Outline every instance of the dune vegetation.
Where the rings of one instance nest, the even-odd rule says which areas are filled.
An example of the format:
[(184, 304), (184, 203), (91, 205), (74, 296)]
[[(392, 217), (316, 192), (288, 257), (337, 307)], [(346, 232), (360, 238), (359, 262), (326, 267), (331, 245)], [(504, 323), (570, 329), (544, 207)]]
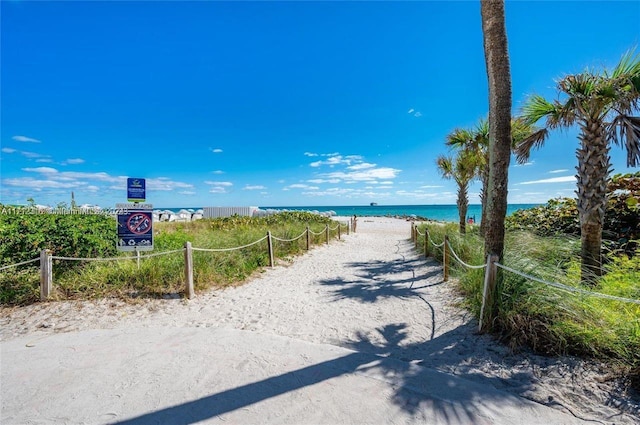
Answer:
[[(139, 268), (133, 253), (121, 253), (116, 250), (116, 219), (105, 215), (6, 214), (0, 216), (0, 267), (38, 258), (42, 249), (50, 249), (54, 256), (78, 258), (118, 258), (120, 261), (85, 261), (53, 260), (54, 299), (83, 299), (103, 297), (119, 297), (124, 298), (173, 296), (184, 291), (184, 257), (182, 252), (145, 258), (143, 253)], [(331, 238), (337, 238), (337, 224), (326, 217), (306, 212), (283, 212), (272, 216), (253, 218), (238, 216), (189, 222), (155, 223), (154, 228), (154, 254), (182, 249), (188, 240), (194, 247), (208, 249), (234, 248), (248, 245), (265, 237), (269, 230), (275, 238), (293, 239), (303, 234), (309, 225), (311, 244), (325, 243), (324, 229), (329, 225)], [(261, 268), (270, 264), (266, 240), (245, 248), (221, 252), (193, 252), (195, 290), (203, 290), (210, 287), (221, 287), (241, 282)], [(39, 263), (29, 264), (0, 271), (0, 305), (24, 305), (39, 301)], [(274, 257), (282, 262), (306, 250), (306, 236), (291, 242), (273, 240)]]

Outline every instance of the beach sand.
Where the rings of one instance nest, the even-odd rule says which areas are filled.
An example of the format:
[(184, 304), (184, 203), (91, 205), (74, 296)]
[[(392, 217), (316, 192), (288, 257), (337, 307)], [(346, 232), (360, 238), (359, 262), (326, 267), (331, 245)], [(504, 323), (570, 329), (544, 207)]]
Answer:
[[(477, 334), (477, 321), (459, 305), (462, 300), (451, 282), (443, 282), (442, 269), (433, 259), (426, 260), (412, 248), (409, 222), (395, 218), (360, 217), (356, 232), (260, 273), (241, 286), (198, 293), (196, 299), (64, 301), (0, 310), (1, 423), (126, 423), (127, 418), (140, 417), (136, 423), (193, 423), (197, 421), (240, 423), (575, 423), (640, 424), (640, 402), (630, 400), (621, 386), (603, 365), (570, 357), (548, 358), (525, 352), (514, 353), (488, 336)], [(86, 384), (83, 377), (91, 376), (104, 383)], [(183, 419), (191, 407), (197, 413), (192, 420)], [(76, 409), (65, 408), (68, 398), (79, 404)], [(53, 386), (45, 391), (35, 386)], [(221, 404), (232, 407), (212, 408)]]

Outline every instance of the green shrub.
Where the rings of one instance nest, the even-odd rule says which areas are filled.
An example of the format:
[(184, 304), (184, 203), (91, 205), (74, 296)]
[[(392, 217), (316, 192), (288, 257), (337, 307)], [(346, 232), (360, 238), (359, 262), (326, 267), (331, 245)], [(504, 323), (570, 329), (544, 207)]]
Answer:
[[(97, 262), (54, 260), (54, 297), (61, 299), (80, 299), (113, 296), (126, 298), (133, 297), (157, 297), (184, 292), (184, 253), (180, 252), (146, 258), (143, 252), (139, 266), (133, 254), (117, 252), (115, 220), (109, 217), (76, 215), (58, 216), (39, 214), (0, 222), (14, 230), (3, 234), (8, 245), (19, 254), (2, 261), (7, 264), (14, 264), (20, 260), (38, 257), (40, 249), (52, 249), (55, 256), (76, 257), (119, 257), (119, 261)], [(269, 264), (266, 240), (255, 242), (265, 237), (268, 231), (280, 239), (293, 239), (301, 235), (308, 225), (316, 234), (323, 231), (328, 224), (335, 229), (335, 223), (326, 217), (304, 212), (286, 212), (266, 217), (254, 218), (236, 216), (217, 219), (154, 224), (154, 253), (181, 250), (189, 240), (195, 248), (216, 249), (247, 247), (224, 252), (209, 252), (193, 251), (195, 290), (201, 290), (214, 286), (225, 286), (243, 281), (258, 269)], [(39, 297), (37, 266), (0, 271), (0, 304), (22, 305), (37, 301)], [(273, 250), (275, 258), (285, 258), (299, 254), (306, 249), (306, 237), (291, 242), (273, 240)], [(311, 244), (325, 243), (324, 231), (321, 236), (311, 237)], [(20, 232), (32, 232), (26, 243)], [(19, 250), (34, 245), (33, 250), (26, 253)], [(338, 231), (334, 230), (330, 236), (335, 237)]]
[[(603, 245), (610, 252), (624, 251), (627, 255), (633, 255), (637, 248), (640, 237), (640, 172), (613, 176), (608, 186), (608, 201), (603, 224)], [(505, 223), (508, 230), (526, 230), (541, 236), (565, 235), (580, 236), (580, 226), (576, 200), (568, 198), (560, 198), (548, 201), (546, 205), (518, 211), (507, 217)]]

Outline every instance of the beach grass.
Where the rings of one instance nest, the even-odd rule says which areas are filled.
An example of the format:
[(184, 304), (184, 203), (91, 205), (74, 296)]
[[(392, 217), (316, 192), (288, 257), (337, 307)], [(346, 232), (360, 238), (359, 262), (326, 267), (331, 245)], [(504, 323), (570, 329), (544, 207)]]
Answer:
[[(498, 286), (498, 317), (495, 323), (498, 335), (515, 349), (526, 345), (539, 353), (555, 355), (560, 354), (586, 355), (607, 360), (627, 371), (635, 369), (637, 375), (640, 364), (640, 305), (567, 292), (531, 280), (509, 272), (504, 272)], [(624, 298), (640, 300), (640, 255), (613, 257), (607, 264), (607, 274), (599, 280), (596, 287), (583, 288), (580, 284), (579, 239), (565, 236), (541, 237), (525, 231), (511, 231), (506, 234), (504, 262), (506, 266), (543, 280)], [(483, 244), (476, 227), (465, 235), (460, 235), (455, 224), (421, 226), (421, 233), (426, 228), (433, 243), (440, 244), (447, 234), (452, 248), (461, 259), (469, 264), (478, 265), (487, 262), (483, 257)], [(460, 290), (465, 296), (466, 305), (478, 318), (481, 307), (484, 269), (471, 270), (452, 260), (451, 269)], [(430, 250), (442, 262), (442, 248)]]
[[(273, 252), (276, 262), (285, 262), (306, 251), (306, 228), (319, 235), (310, 235), (310, 244), (315, 245), (326, 242), (325, 228), (329, 224), (331, 240), (337, 238), (337, 223), (320, 215), (302, 212), (284, 212), (273, 216), (256, 218), (234, 217), (188, 222), (154, 223), (154, 254), (182, 249), (188, 240), (194, 248), (213, 249), (231, 249), (223, 252), (193, 251), (194, 275), (194, 284), (196, 291), (214, 287), (223, 287), (239, 283), (270, 264), (266, 240), (254, 244), (257, 240), (264, 239), (268, 232), (280, 239), (297, 239), (293, 241), (278, 241), (273, 239)], [(132, 253), (120, 253), (115, 255), (116, 261), (86, 261), (54, 260), (53, 269), (54, 293), (52, 299), (91, 299), (109, 297), (128, 299), (143, 297), (155, 298), (180, 296), (185, 290), (184, 265), (184, 252), (180, 252), (146, 258), (142, 252), (140, 265)], [(27, 305), (39, 300), (39, 270), (37, 266), (27, 266), (0, 272), (0, 305)]]

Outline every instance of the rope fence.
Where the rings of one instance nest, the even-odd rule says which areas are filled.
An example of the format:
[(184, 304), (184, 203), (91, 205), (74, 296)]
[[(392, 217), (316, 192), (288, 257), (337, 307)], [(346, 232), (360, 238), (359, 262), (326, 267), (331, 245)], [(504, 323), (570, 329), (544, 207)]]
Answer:
[[(183, 248), (179, 249), (142, 255), (140, 251), (134, 251), (136, 255), (127, 257), (93, 258), (83, 258), (52, 255), (52, 251), (45, 249), (40, 252), (40, 257), (10, 265), (0, 267), (0, 271), (33, 263), (40, 262), (40, 297), (42, 301), (47, 300), (51, 296), (53, 285), (53, 260), (68, 261), (91, 261), (100, 262), (137, 260), (140, 269), (140, 261), (149, 258), (184, 252), (186, 296), (190, 299), (195, 296), (193, 285), (193, 251), (206, 252), (226, 252), (244, 249), (258, 244), (266, 240), (269, 258), (269, 266), (274, 267), (275, 263), (272, 242), (274, 240), (287, 243), (294, 242), (306, 235), (307, 239), (306, 250), (310, 250), (311, 240), (310, 235), (325, 235), (328, 246), (331, 232), (337, 231), (337, 239), (341, 240), (341, 233), (342, 223), (338, 223), (336, 227), (332, 228), (327, 224), (323, 230), (316, 233), (308, 227), (298, 237), (290, 239), (274, 237), (269, 230), (267, 235), (255, 241), (242, 246), (227, 248), (204, 248), (192, 247), (190, 242), (186, 242)], [(346, 228), (349, 235), (350, 224), (346, 223)]]
[(519, 276), (566, 292), (615, 301), (640, 305), (640, 300), (621, 297), (595, 292), (562, 284), (555, 282), (550, 282), (524, 273), (499, 263), (496, 256), (488, 256), (486, 263), (479, 265), (471, 265), (466, 263), (458, 256), (449, 243), (448, 236), (445, 234), (444, 241), (440, 244), (436, 244), (430, 237), (428, 229), (421, 233), (415, 223), (412, 223), (411, 237), (417, 249), (418, 245), (418, 237), (423, 235), (425, 257), (429, 257), (429, 244), (437, 248), (442, 248), (443, 256), (443, 261), (444, 281), (448, 281), (449, 259), (449, 253), (463, 266), (470, 269), (481, 269), (486, 268), (485, 273), (479, 330), (482, 330), (483, 324), (487, 319), (485, 315), (486, 306), (493, 302), (490, 297), (496, 284), (497, 276), (497, 267)]
[(34, 259), (33, 259), (25, 261), (18, 263), (0, 267), (0, 271), (5, 269), (9, 269), (10, 268), (28, 264), (39, 261), (40, 259), (41, 258), (36, 258)]

